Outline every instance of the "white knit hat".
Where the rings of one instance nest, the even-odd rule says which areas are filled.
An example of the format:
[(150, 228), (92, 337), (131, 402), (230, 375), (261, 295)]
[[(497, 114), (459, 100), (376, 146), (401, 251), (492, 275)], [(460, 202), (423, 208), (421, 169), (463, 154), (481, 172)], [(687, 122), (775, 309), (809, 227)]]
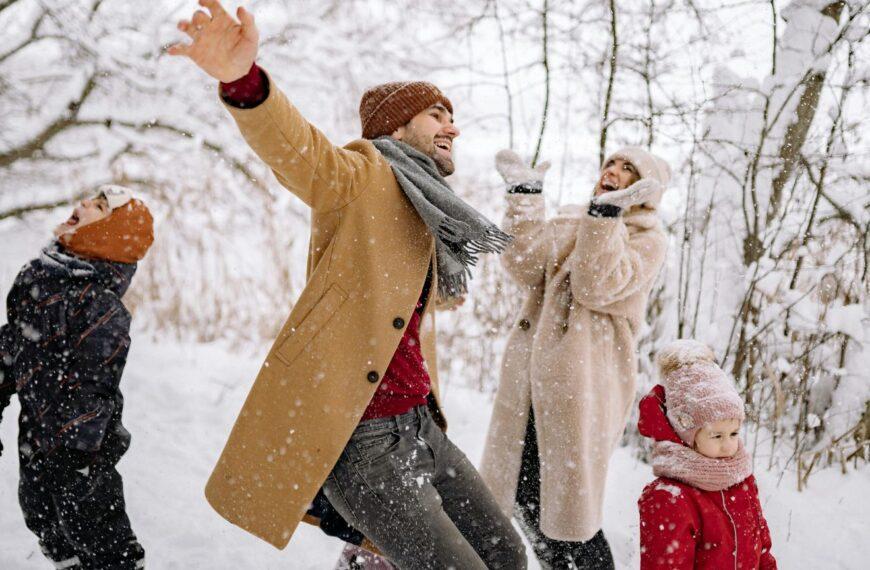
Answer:
[(659, 182), (663, 188), (667, 187), (671, 177), (671, 170), (666, 161), (640, 147), (632, 146), (626, 146), (613, 153), (605, 160), (604, 164), (613, 159), (619, 158), (630, 162), (637, 167), (641, 179), (646, 178), (652, 178)]
[(696, 433), (704, 426), (720, 420), (733, 419), (743, 420), (745, 416), (744, 406), (732, 380), (717, 366), (712, 350), (706, 345), (693, 340), (677, 340), (664, 347), (656, 357), (665, 393), (668, 420), (682, 440), (689, 445), (693, 445)]
[(110, 184), (100, 185), (98, 189), (98, 195), (105, 197), (111, 210), (114, 210), (128, 203), (132, 198), (132, 192), (127, 188), (123, 186)]

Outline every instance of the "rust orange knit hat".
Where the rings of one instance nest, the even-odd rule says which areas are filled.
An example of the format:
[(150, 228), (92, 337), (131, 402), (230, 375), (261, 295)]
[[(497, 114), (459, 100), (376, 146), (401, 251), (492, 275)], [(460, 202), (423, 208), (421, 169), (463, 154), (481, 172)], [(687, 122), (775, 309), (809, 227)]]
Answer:
[(368, 89), (363, 95), (359, 110), (361, 121), (363, 138), (372, 139), (391, 134), (399, 127), (405, 125), (417, 114), (438, 103), (443, 104), (452, 115), (453, 109), (450, 100), (433, 84), (421, 81), (412, 82), (394, 82), (382, 84)]
[(59, 239), (63, 247), (84, 258), (106, 260), (124, 263), (136, 263), (145, 256), (154, 239), (152, 215), (144, 203), (136, 199), (132, 199), (113, 210), (109, 216), (80, 228), (74, 232), (62, 235)]

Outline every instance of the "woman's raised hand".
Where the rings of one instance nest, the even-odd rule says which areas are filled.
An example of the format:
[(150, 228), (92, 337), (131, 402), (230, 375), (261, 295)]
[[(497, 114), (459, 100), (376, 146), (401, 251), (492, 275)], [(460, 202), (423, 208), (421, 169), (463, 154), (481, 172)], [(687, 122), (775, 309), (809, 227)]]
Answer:
[(532, 168), (525, 163), (513, 150), (505, 149), (500, 151), (496, 154), (495, 161), (496, 169), (503, 178), (509, 189), (524, 185), (534, 186), (539, 192), (542, 189), (544, 177), (550, 166), (550, 162), (543, 162)]
[(199, 4), (208, 11), (197, 10), (189, 21), (183, 20), (179, 22), (178, 29), (184, 32), (194, 41), (190, 44), (177, 43), (167, 50), (170, 55), (186, 56), (210, 76), (222, 82), (228, 83), (245, 76), (254, 62), (257, 54), (259, 36), (253, 15), (240, 6), (236, 13), (238, 21), (225, 11), (218, 0), (199, 0)]
[(626, 189), (607, 192), (594, 198), (593, 201), (598, 204), (607, 204), (619, 207), (623, 211), (628, 210), (631, 206), (645, 204), (657, 205), (661, 199), (664, 189), (660, 183), (652, 178), (647, 178), (637, 181)]

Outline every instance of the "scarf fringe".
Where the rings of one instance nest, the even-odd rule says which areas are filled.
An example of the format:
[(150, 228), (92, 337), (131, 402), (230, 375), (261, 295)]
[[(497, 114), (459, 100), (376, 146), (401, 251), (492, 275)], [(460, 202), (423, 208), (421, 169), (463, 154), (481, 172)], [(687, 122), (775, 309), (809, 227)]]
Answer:
[(468, 288), (467, 273), (465, 271), (455, 274), (439, 276), (438, 287), (438, 295), (441, 300), (446, 300), (450, 298), (462, 296), (468, 293)]
[(451, 252), (463, 252), (469, 255), (469, 259), (476, 261), (476, 254), (495, 253), (500, 254), (515, 238), (493, 225), (486, 227), (482, 237), (470, 239), (466, 236), (470, 231), (470, 226), (464, 222), (449, 218), (444, 218), (439, 225), (437, 232), (438, 237), (447, 244), (451, 245)]

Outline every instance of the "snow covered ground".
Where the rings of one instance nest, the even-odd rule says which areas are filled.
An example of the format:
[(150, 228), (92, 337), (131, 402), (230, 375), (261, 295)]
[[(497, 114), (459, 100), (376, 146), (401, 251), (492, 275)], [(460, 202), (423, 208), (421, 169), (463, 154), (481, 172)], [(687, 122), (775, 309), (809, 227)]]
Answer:
[[(259, 366), (261, 355), (236, 354), (225, 346), (157, 344), (135, 339), (123, 384), (126, 400), (125, 423), (133, 434), (133, 446), (121, 464), (132, 523), (147, 551), (149, 569), (311, 569), (332, 568), (343, 544), (303, 524), (286, 550), (281, 552), (223, 521), (204, 501), (202, 489)], [(757, 472), (765, 511), (773, 534), (774, 551), (782, 568), (865, 568), (870, 555), (865, 499), (870, 495), (870, 480), (867, 469), (843, 477), (834, 469), (813, 475), (807, 492), (796, 493), (794, 480)], [(643, 486), (651, 479), (650, 467), (634, 459), (631, 449), (621, 448), (613, 459), (606, 502), (605, 530), (614, 551), (618, 568), (638, 568), (638, 526), (635, 502)], [(17, 461), (13, 452), (0, 459), (0, 569), (48, 569), (34, 538), (24, 526), (17, 502)], [(487, 396), (450, 383), (444, 389), (451, 436), (474, 461), (479, 461), (492, 405)], [(18, 407), (16, 402), (7, 411), (0, 435), (7, 448), (14, 448)]]

